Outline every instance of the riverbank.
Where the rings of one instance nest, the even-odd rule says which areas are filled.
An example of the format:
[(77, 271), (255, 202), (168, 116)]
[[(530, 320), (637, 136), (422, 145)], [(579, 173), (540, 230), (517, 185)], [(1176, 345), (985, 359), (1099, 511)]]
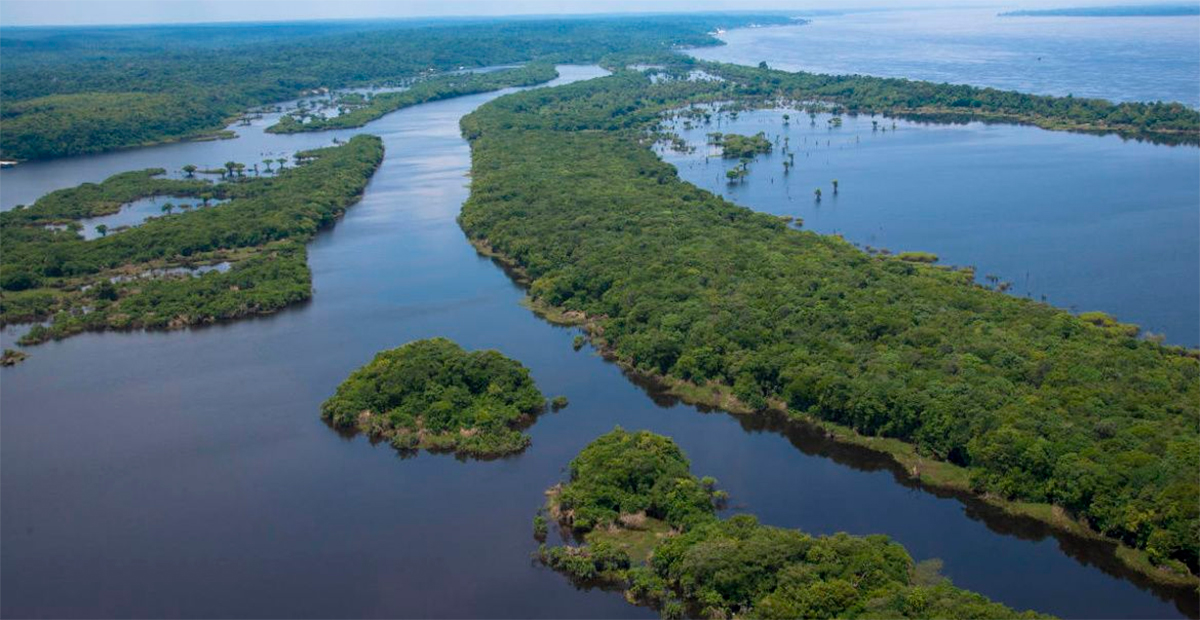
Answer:
[(589, 443), (569, 464), (570, 479), (548, 490), (546, 504), (535, 519), (535, 537), (544, 538), (546, 513), (559, 525), (565, 544), (539, 546), (540, 561), (578, 582), (624, 587), (629, 603), (653, 605), (666, 618), (696, 617), (719, 618), (742, 616), (773, 618), (822, 617), (908, 617), (1043, 618), (1034, 611), (1020, 612), (953, 585), (940, 574), (940, 562), (917, 564), (903, 546), (881, 535), (853, 536), (843, 532), (817, 538), (801, 531), (762, 525), (754, 515), (740, 514), (722, 520), (715, 511), (727, 497), (715, 478), (694, 476), (689, 459), (671, 438), (646, 431), (628, 432), (619, 427)]
[(338, 103), (343, 113), (328, 118), (314, 115), (306, 117), (303, 111), (282, 115), (277, 123), (266, 128), (267, 133), (288, 134), (295, 133), (358, 128), (385, 115), (407, 107), (457, 97), (489, 92), (512, 87), (525, 87), (546, 83), (559, 76), (554, 65), (549, 63), (531, 63), (521, 67), (482, 73), (454, 73), (432, 77), (417, 83), (406, 90), (379, 94), (351, 103)]
[[(1049, 526), (1059, 533), (1112, 545), (1110, 556), (1124, 567), (1158, 586), (1193, 591), (1200, 586), (1200, 577), (1171, 572), (1152, 564), (1147, 553), (1101, 534), (1080, 520), (1073, 518), (1059, 507), (1050, 504), (1015, 501), (988, 494), (976, 493), (971, 484), (971, 472), (966, 468), (921, 455), (914, 445), (893, 438), (865, 436), (850, 427), (789, 410), (784, 402), (774, 398), (767, 409), (757, 411), (739, 400), (731, 387), (713, 382), (703, 386), (674, 377), (640, 370), (630, 359), (622, 357), (604, 338), (604, 331), (599, 322), (604, 318), (567, 310), (527, 296), (522, 303), (538, 316), (555, 325), (583, 328), (597, 352), (607, 360), (620, 366), (625, 373), (636, 376), (688, 404), (714, 408), (736, 416), (760, 415), (765, 412), (778, 415), (799, 429), (818, 428), (830, 439), (844, 445), (864, 448), (892, 459), (901, 475), (927, 489), (947, 492), (959, 498), (972, 498), (1013, 516), (1030, 519)], [(491, 246), (486, 239), (470, 239), (479, 255), (492, 259), (518, 284), (528, 289), (533, 280), (520, 263)]]
[[(552, 324), (583, 329), (594, 349), (605, 359), (619, 366), (626, 374), (636, 376), (653, 387), (688, 404), (714, 408), (735, 416), (757, 416), (765, 413), (778, 415), (799, 430), (819, 429), (827, 438), (843, 445), (863, 448), (892, 459), (896, 466), (894, 473), (929, 490), (948, 492), (958, 498), (969, 498), (986, 504), (1012, 516), (1030, 519), (1049, 526), (1059, 533), (1111, 545), (1110, 556), (1122, 566), (1158, 586), (1194, 590), (1200, 587), (1200, 576), (1170, 572), (1154, 565), (1145, 551), (1131, 547), (1098, 532), (1080, 520), (1072, 518), (1060, 507), (1051, 504), (1014, 501), (991, 494), (979, 494), (972, 488), (970, 471), (966, 468), (921, 455), (913, 445), (894, 438), (865, 436), (850, 427), (789, 410), (784, 402), (774, 398), (766, 410), (757, 411), (738, 400), (730, 386), (712, 383), (703, 386), (673, 377), (641, 370), (627, 358), (622, 358), (604, 338), (598, 317), (564, 309), (527, 296), (522, 303), (536, 315)], [(470, 239), (478, 254), (496, 261), (514, 282), (528, 289), (532, 281), (527, 271), (514, 259), (496, 250), (485, 239)]]

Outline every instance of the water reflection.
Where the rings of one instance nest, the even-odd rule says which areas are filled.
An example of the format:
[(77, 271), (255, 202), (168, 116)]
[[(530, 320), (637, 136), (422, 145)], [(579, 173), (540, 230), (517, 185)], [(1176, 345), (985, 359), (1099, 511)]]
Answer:
[[(467, 243), (455, 220), (467, 192), (468, 145), (457, 135), (457, 119), (497, 93), (422, 105), (386, 116), (363, 130), (383, 136), (388, 154), (360, 203), (308, 247), (316, 292), (311, 301), (275, 315), (179, 332), (91, 333), (31, 348), (31, 359), (0, 372), (0, 545), (5, 588), (0, 610), (4, 616), (577, 617), (653, 617), (614, 594), (575, 589), (558, 574), (531, 565), (533, 513), (579, 449), (616, 425), (670, 435), (686, 450), (699, 474), (716, 476), (735, 502), (767, 523), (817, 532), (887, 533), (906, 545), (917, 559), (940, 557), (954, 582), (1011, 605), (1073, 617), (1157, 617), (1178, 615), (1175, 604), (1069, 557), (1050, 540), (1031, 542), (992, 531), (959, 501), (897, 484), (892, 471), (848, 463), (835, 445), (808, 454), (779, 429), (727, 415), (698, 415), (696, 408), (648, 396), (615, 365), (571, 346), (577, 330), (551, 326), (520, 305), (522, 289)], [(392, 447), (334, 433), (319, 419), (319, 406), (348, 374), (383, 349), (430, 336), (446, 336), (470, 349), (495, 348), (527, 365), (542, 392), (569, 397), (569, 408), (541, 416), (529, 430), (533, 445), (520, 456), (483, 463), (430, 454), (400, 455)], [(104, 163), (118, 170), (140, 168), (142, 153), (130, 150), (128, 164)], [(564, 79), (586, 78), (599, 70), (564, 69)], [(170, 156), (182, 163), (199, 157), (182, 151)]]

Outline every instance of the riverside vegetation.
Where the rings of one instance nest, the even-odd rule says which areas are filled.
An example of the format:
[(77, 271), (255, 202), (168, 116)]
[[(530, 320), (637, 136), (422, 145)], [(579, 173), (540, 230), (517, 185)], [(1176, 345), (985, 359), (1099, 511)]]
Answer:
[(224, 135), (220, 131), (249, 108), (289, 100), (307, 91), (405, 81), (439, 72), (534, 61), (549, 63), (596, 63), (609, 56), (661, 54), (676, 47), (720, 44), (708, 32), (718, 27), (792, 22), (779, 15), (680, 15), (515, 21), (453, 20), (223, 25), (140, 26), (134, 27), (5, 29), (0, 40), (6, 65), (0, 89), (5, 104), (0, 114), (0, 158), (22, 160), (56, 158), (171, 141)]
[(291, 133), (360, 127), (389, 113), (410, 106), (462, 96), (497, 90), (504, 88), (529, 86), (553, 80), (558, 74), (553, 64), (543, 63), (532, 63), (523, 67), (484, 73), (456, 74), (435, 77), (422, 81), (403, 91), (381, 93), (348, 105), (349, 111), (329, 118), (315, 117), (305, 122), (300, 120), (295, 113), (281, 117), (278, 123), (265, 130), (272, 133)]
[[(799, 531), (761, 525), (751, 514), (719, 519), (714, 510), (723, 497), (712, 478), (697, 479), (684, 453), (670, 438), (644, 431), (630, 432), (618, 428), (588, 444), (570, 464), (568, 482), (550, 489), (545, 512), (567, 535), (582, 539), (582, 545), (541, 545), (538, 556), (547, 565), (582, 583), (623, 589), (631, 602), (653, 606), (665, 617), (749, 618), (860, 618), (864, 617), (947, 618), (1039, 618), (1037, 613), (1015, 611), (975, 593), (956, 588), (938, 574), (936, 561), (916, 564), (902, 546), (881, 535), (858, 537), (842, 533), (817, 538)], [(547, 518), (539, 514), (535, 521), (535, 534), (544, 538)]]
[[(155, 178), (164, 171), (154, 169), (114, 175), (100, 184), (88, 183), (48, 194), (31, 206), (0, 213), (0, 231), (5, 243), (0, 263), (0, 324), (42, 321), (21, 339), (21, 344), (31, 344), (91, 330), (139, 328), (168, 329), (272, 312), (311, 297), (311, 278), (304, 245), (321, 227), (329, 225), (358, 199), (383, 157), (382, 140), (373, 136), (356, 136), (343, 145), (298, 153), (303, 164), (266, 177), (233, 177), (225, 183)], [(78, 233), (78, 219), (117, 212), (125, 202), (153, 196), (186, 196), (223, 199), (229, 202), (152, 219), (122, 232), (86, 241)], [(198, 276), (158, 277), (154, 275), (225, 262), (232, 264), (228, 271), (211, 271)]]
[[(0, 114), (0, 158), (21, 160), (54, 158), (178, 140), (228, 136), (222, 128), (250, 108), (287, 100), (309, 91), (404, 81), (450, 70), (527, 62), (602, 63), (612, 67), (627, 61), (678, 63), (685, 61), (669, 50), (720, 44), (709, 32), (717, 27), (796, 23), (780, 15), (678, 15), (617, 18), (499, 22), (412, 21), (377, 24), (258, 24), (226, 27), (218, 34), (205, 25), (90, 29), (5, 29), (2, 42), (6, 63), (0, 91), (6, 103)], [(1037, 96), (993, 89), (886, 78), (789, 73), (721, 64), (721, 73), (768, 92), (784, 87), (816, 99), (836, 101), (852, 111), (868, 111), (947, 120), (967, 118), (1036, 124), (1048, 128), (1106, 132), (1161, 141), (1195, 143), (1200, 139), (1200, 112), (1178, 103), (1112, 103), (1097, 99)]]
[(472, 146), (472, 186), (459, 223), (478, 248), (507, 262), (529, 283), (532, 302), (552, 319), (583, 324), (596, 345), (628, 366), (657, 377), (686, 398), (736, 411), (782, 408), (794, 419), (819, 422), (842, 439), (887, 451), (928, 484), (967, 491), (1070, 531), (1095, 531), (1125, 543), (1119, 557), (1154, 578), (1171, 583), (1195, 583), (1200, 523), (1200, 434), (1196, 405), (1200, 400), (1200, 369), (1195, 352), (1136, 337), (1138, 329), (1102, 315), (1077, 316), (1041, 303), (998, 293), (975, 284), (972, 272), (863, 253), (841, 239), (791, 229), (777, 217), (756, 213), (686, 183), (651, 151), (662, 116), (695, 101), (806, 97), (804, 92), (763, 90), (786, 73), (737, 68), (724, 74), (725, 81), (656, 80), (631, 70), (579, 84), (508, 95), (485, 105), (461, 121)]
[(383, 439), (402, 452), (423, 449), (438, 452), (453, 452), (460, 456), (493, 457), (520, 452), (530, 444), (530, 438), (518, 429), (545, 409), (545, 398), (532, 381), (528, 370), (518, 362), (493, 351), (466, 351), (445, 337), (411, 342), (395, 349), (381, 352), (370, 362), (350, 375), (321, 407), (321, 417), (337, 428), (360, 430), (374, 439)]

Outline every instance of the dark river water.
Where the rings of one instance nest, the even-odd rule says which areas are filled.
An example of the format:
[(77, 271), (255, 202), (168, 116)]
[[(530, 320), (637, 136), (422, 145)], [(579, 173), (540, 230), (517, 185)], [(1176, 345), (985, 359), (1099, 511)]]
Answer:
[[(822, 532), (889, 533), (919, 559), (939, 557), (954, 582), (1013, 606), (1073, 617), (1172, 617), (1197, 613), (1192, 592), (1153, 592), (1117, 570), (1102, 547), (1055, 535), (1035, 523), (997, 516), (985, 507), (900, 484), (885, 460), (796, 431), (781, 433), (769, 420), (708, 413), (656, 396), (587, 349), (572, 351), (575, 330), (550, 326), (519, 305), (524, 294), (499, 268), (470, 248), (454, 219), (467, 195), (468, 146), (459, 136), (457, 119), (497, 93), (417, 106), (388, 115), (363, 129), (384, 137), (388, 155), (359, 205), (309, 246), (316, 293), (311, 302), (271, 317), (180, 332), (87, 334), (31, 348), (28, 361), (0, 372), (0, 542), (4, 616), (377, 617), (651, 617), (653, 612), (626, 604), (618, 594), (577, 590), (565, 579), (532, 563), (531, 517), (570, 459), (593, 438), (617, 425), (669, 434), (688, 452), (698, 475), (714, 475), (731, 495), (734, 511), (754, 512), (766, 523)], [(318, 406), (347, 374), (382, 349), (431, 336), (447, 336), (470, 348), (495, 348), (527, 365), (544, 393), (569, 397), (568, 409), (541, 417), (530, 430), (533, 446), (520, 456), (485, 463), (424, 454), (404, 460), (387, 446), (341, 436), (319, 421)], [(20, 167), (2, 172), (4, 203), (28, 202), (42, 192), (128, 169), (239, 160), (328, 143), (334, 134), (273, 136), (260, 133), (268, 117), (233, 141), (176, 145)], [(567, 67), (560, 81), (596, 76), (599, 69)]]
[[(967, 84), (1041, 94), (1103, 98), (1115, 101), (1176, 101), (1200, 107), (1200, 17), (997, 17), (1006, 8), (1000, 4), (989, 8), (889, 10), (813, 16), (807, 25), (732, 30), (721, 37), (729, 45), (693, 50), (695, 57), (751, 65), (766, 61), (774, 68), (838, 74), (862, 74)], [(1073, 6), (1065, 2), (1045, 3), (1054, 6)]]

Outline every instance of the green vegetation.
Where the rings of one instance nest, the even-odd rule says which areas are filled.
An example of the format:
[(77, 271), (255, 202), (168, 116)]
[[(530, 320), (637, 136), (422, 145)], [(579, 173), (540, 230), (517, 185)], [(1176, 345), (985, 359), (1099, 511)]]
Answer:
[(410, 106), (467, 95), (498, 90), (503, 88), (529, 86), (549, 81), (558, 76), (554, 64), (532, 63), (523, 67), (483, 73), (455, 74), (436, 77), (418, 83), (405, 91), (381, 93), (355, 104), (350, 104), (347, 112), (331, 118), (314, 117), (305, 122), (301, 121), (295, 113), (283, 116), (277, 124), (265, 130), (274, 133), (291, 133), (360, 127), (389, 113)]
[(678, 617), (690, 609), (696, 617), (825, 618), (891, 617), (920, 618), (1038, 618), (1034, 612), (1017, 613), (978, 594), (959, 589), (937, 574), (937, 563), (915, 564), (903, 547), (884, 536), (855, 537), (844, 533), (816, 538), (803, 532), (761, 525), (750, 514), (719, 520), (713, 507), (721, 500), (713, 478), (696, 479), (684, 454), (671, 439), (644, 431), (632, 433), (619, 428), (591, 442), (570, 464), (570, 482), (550, 490), (546, 510), (561, 526), (584, 538), (582, 546), (541, 546), (538, 556), (548, 565), (582, 582), (600, 582), (625, 588), (629, 600), (658, 607), (665, 617)]
[(663, 113), (704, 96), (728, 100), (741, 93), (739, 84), (650, 79), (630, 71), (610, 77), (499, 98), (463, 119), (462, 126), (473, 145), (472, 192), (459, 221), (476, 245), (505, 258), (530, 285), (530, 297), (547, 316), (570, 317), (590, 331), (592, 343), (638, 371), (656, 376), (692, 398), (735, 411), (785, 407), (796, 418), (824, 420), (869, 436), (884, 437), (932, 462), (927, 469), (948, 472), (937, 483), (974, 490), (989, 499), (1056, 505), (1091, 527), (1145, 553), (1165, 579), (1196, 570), (1200, 519), (1200, 438), (1197, 405), (1200, 400), (1200, 368), (1195, 353), (1134, 337), (1126, 328), (1099, 324), (1034, 301), (1001, 294), (975, 284), (973, 273), (863, 253), (841, 239), (791, 229), (777, 217), (758, 214), (685, 183), (648, 148)]
[[(857, 114), (883, 114), (921, 120), (955, 122), (974, 120), (1031, 124), (1047, 129), (1099, 133), (1114, 133), (1127, 137), (1169, 143), (1200, 144), (1200, 111), (1179, 103), (1114, 103), (1101, 99), (1032, 95), (1011, 91), (894, 78), (825, 75), (801, 72), (794, 73), (718, 63), (698, 63), (706, 71), (737, 84), (737, 94), (742, 98), (753, 97), (765, 100), (782, 98), (803, 104), (822, 102), (835, 104), (834, 110)], [(841, 125), (841, 118), (834, 117), (829, 125)]]
[[(101, 183), (52, 192), (29, 207), (0, 213), (0, 231), (5, 243), (0, 262), (0, 324), (49, 320), (48, 326), (36, 325), (20, 342), (30, 344), (92, 330), (140, 328), (170, 329), (274, 311), (311, 297), (311, 278), (303, 245), (319, 228), (329, 225), (357, 200), (383, 157), (382, 141), (373, 136), (357, 136), (344, 145), (300, 153), (303, 164), (270, 177), (240, 178), (224, 183), (154, 178), (161, 169), (118, 174)], [(160, 195), (218, 197), (229, 202), (151, 219), (139, 226), (89, 241), (78, 236), (79, 218), (115, 212), (124, 202)], [(198, 276), (189, 269), (229, 262), (229, 271), (213, 270)], [(46, 228), (67, 222), (67, 229)]]
[(0, 356), (0, 366), (12, 366), (22, 361), (28, 357), (28, 355), (22, 351), (6, 348)]
[(759, 154), (770, 152), (773, 147), (772, 142), (765, 137), (765, 133), (761, 132), (752, 136), (747, 136), (736, 134), (725, 134), (718, 132), (708, 134), (709, 143), (722, 148), (722, 157), (734, 159), (753, 158)]
[(451, 451), (463, 456), (490, 457), (520, 452), (531, 442), (518, 428), (544, 409), (545, 400), (523, 365), (494, 351), (467, 352), (449, 339), (436, 338), (411, 342), (398, 348), (381, 352), (369, 363), (351, 374), (322, 406), (321, 417), (337, 428), (352, 428), (389, 441), (392, 446), (402, 450)]
[(937, 255), (931, 252), (917, 251), (909, 251), (907, 252), (902, 252), (896, 255), (897, 258), (904, 261), (922, 263), (936, 263), (939, 259)]
[(0, 158), (23, 160), (61, 157), (176, 140), (212, 136), (250, 108), (287, 100), (309, 91), (396, 82), (439, 72), (534, 61), (588, 63), (626, 56), (657, 56), (682, 46), (716, 45), (719, 41), (706, 33), (718, 26), (733, 27), (750, 23), (787, 23), (783, 16), (694, 15), (514, 21), (460, 20), (318, 23), (79, 28), (5, 28), (0, 41), (5, 67), (0, 83)]

